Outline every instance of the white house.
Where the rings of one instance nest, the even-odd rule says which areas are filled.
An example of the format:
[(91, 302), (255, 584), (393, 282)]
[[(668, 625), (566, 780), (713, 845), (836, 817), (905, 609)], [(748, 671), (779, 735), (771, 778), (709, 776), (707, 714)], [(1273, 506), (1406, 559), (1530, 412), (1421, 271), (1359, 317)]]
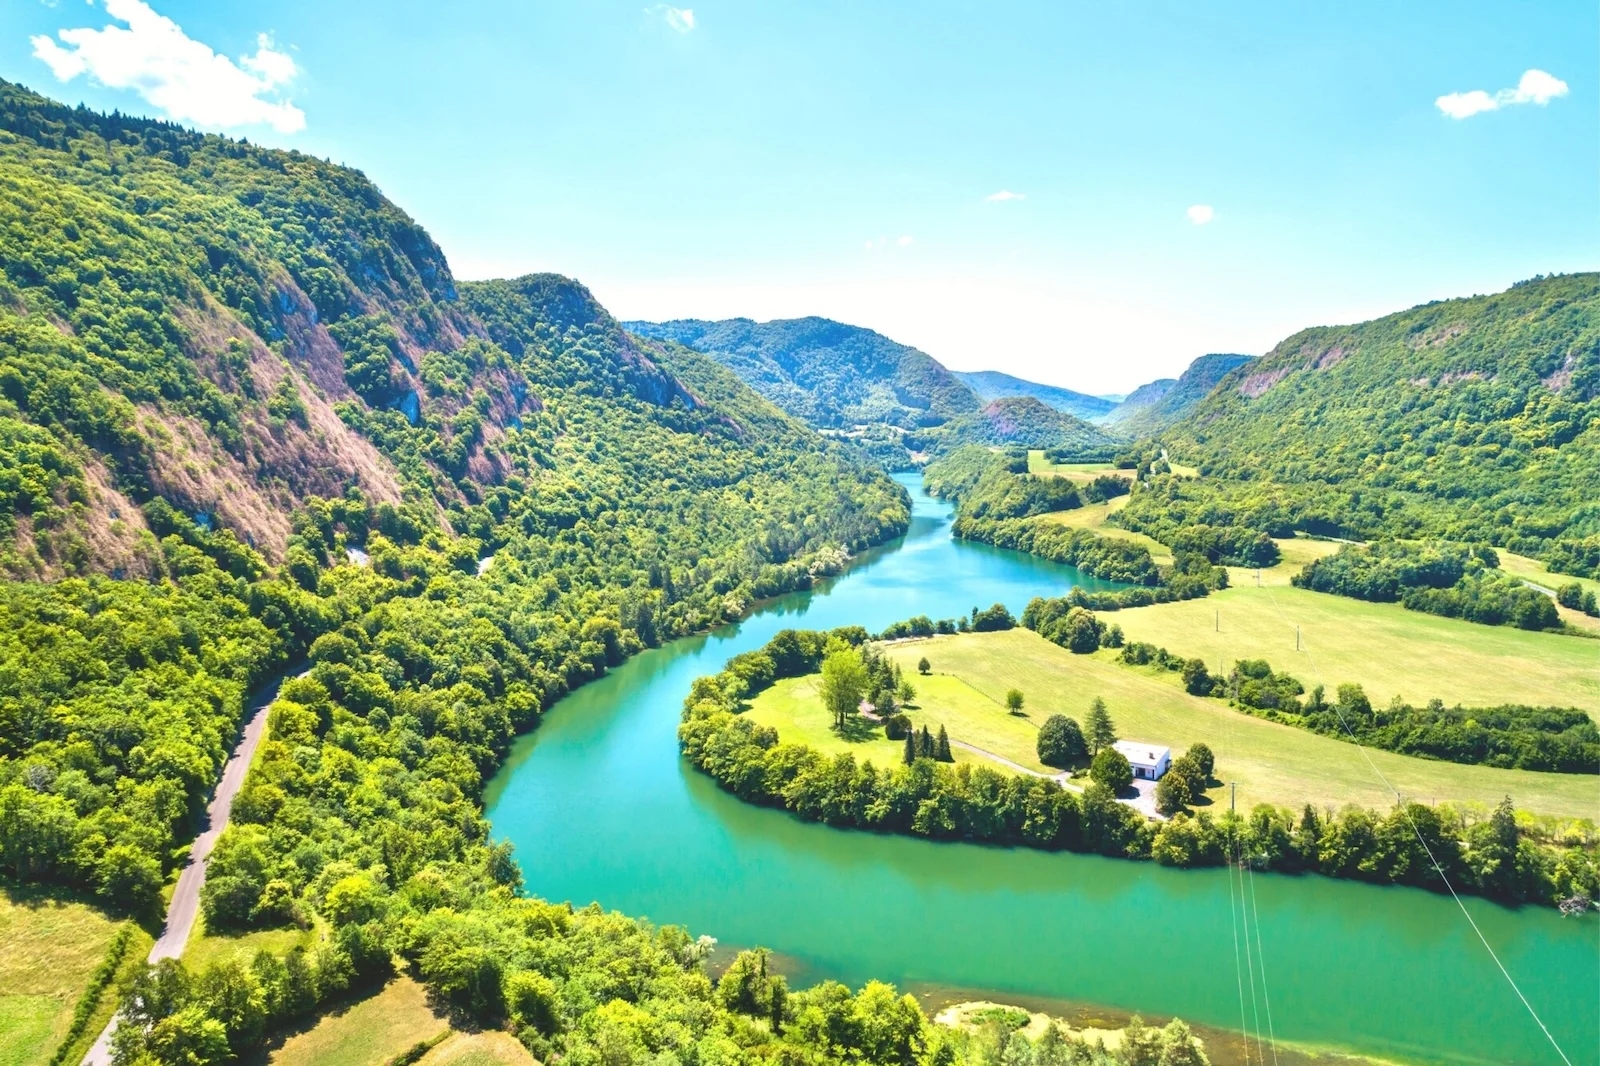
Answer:
[(1115, 743), (1113, 747), (1129, 761), (1135, 779), (1158, 780), (1166, 773), (1170, 766), (1171, 757), (1169, 748), (1139, 742), (1122, 740)]

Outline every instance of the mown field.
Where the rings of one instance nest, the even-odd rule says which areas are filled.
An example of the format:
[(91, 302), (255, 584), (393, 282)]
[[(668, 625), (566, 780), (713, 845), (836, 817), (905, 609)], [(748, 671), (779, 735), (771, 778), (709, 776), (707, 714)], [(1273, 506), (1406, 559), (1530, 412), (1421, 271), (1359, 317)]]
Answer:
[[(961, 635), (893, 645), (886, 652), (910, 673), (919, 657), (926, 656), (937, 674), (960, 680), (961, 685), (997, 702), (1013, 686), (1025, 693), (1028, 718), (1036, 724), (1055, 711), (1082, 720), (1093, 697), (1103, 697), (1123, 738), (1160, 743), (1178, 750), (1202, 740), (1216, 752), (1219, 779), (1237, 782), (1241, 805), (1264, 801), (1296, 806), (1336, 807), (1350, 802), (1385, 810), (1393, 802), (1373, 766), (1406, 796), (1428, 802), (1445, 801), (1493, 804), (1509, 793), (1519, 808), (1563, 818), (1594, 818), (1597, 782), (1594, 776), (1538, 773), (1459, 765), (1361, 749), (1352, 744), (1242, 714), (1221, 701), (1190, 696), (1183, 691), (1176, 674), (1155, 668), (1124, 666), (1109, 649), (1089, 656), (1074, 655), (1021, 628), (1001, 633)], [(918, 701), (929, 720), (957, 719), (962, 699), (943, 702), (953, 686), (921, 684)], [(1220, 788), (1212, 792), (1213, 801), (1225, 799)], [(996, 718), (1009, 717), (996, 706)], [(953, 727), (951, 737), (965, 740)]]
[[(125, 924), (84, 903), (58, 901), (33, 892), (0, 891), (0, 1066), (34, 1066), (48, 1062), (67, 1034), (78, 1002), (116, 933)], [(83, 1042), (85, 1051), (111, 1014), (113, 995), (105, 995)], [(148, 935), (136, 929), (125, 959), (142, 959), (152, 943)]]
[(1171, 552), (1166, 546), (1144, 534), (1124, 529), (1107, 523), (1108, 517), (1125, 506), (1129, 497), (1123, 496), (1105, 502), (1086, 505), (1080, 508), (1043, 515), (1041, 519), (1074, 528), (1089, 529), (1103, 536), (1130, 541), (1145, 546), (1156, 563), (1165, 565), (1172, 562)]
[(397, 977), (372, 996), (322, 1015), (314, 1026), (289, 1038), (267, 1058), (270, 1066), (382, 1066), (421, 1043), (442, 1039), (449, 1027), (446, 1017), (431, 1006), (424, 986), (408, 977)]
[[(1264, 658), (1309, 686), (1322, 682), (1330, 692), (1341, 682), (1361, 682), (1374, 703), (1386, 703), (1394, 695), (1419, 704), (1436, 697), (1450, 704), (1484, 706), (1508, 703), (1573, 706), (1600, 713), (1600, 642), (1583, 637), (1488, 626), (1408, 610), (1398, 604), (1374, 603), (1289, 587), (1288, 579), (1305, 561), (1300, 555), (1337, 546), (1299, 540), (1285, 543), (1287, 561), (1261, 573), (1258, 587), (1255, 570), (1231, 569), (1232, 587), (1202, 599), (1120, 611), (1107, 618), (1120, 625), (1129, 639), (1151, 642), (1188, 657), (1201, 657), (1214, 668), (1245, 658)], [(1298, 625), (1302, 651), (1295, 651)]]

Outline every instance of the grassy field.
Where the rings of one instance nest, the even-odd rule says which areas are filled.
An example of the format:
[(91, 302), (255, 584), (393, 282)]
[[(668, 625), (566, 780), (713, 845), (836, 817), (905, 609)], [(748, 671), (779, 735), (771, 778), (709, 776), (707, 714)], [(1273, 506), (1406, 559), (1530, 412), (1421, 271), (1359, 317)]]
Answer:
[[(1387, 703), (1394, 695), (1418, 704), (1436, 697), (1452, 705), (1486, 706), (1507, 703), (1572, 706), (1600, 713), (1600, 643), (1583, 637), (1483, 625), (1410, 611), (1397, 604), (1374, 603), (1288, 587), (1288, 574), (1298, 568), (1287, 563), (1262, 572), (1258, 588), (1254, 571), (1232, 570), (1233, 587), (1202, 599), (1120, 611), (1114, 617), (1129, 639), (1151, 642), (1188, 657), (1201, 657), (1215, 668), (1243, 658), (1266, 658), (1276, 669), (1290, 672), (1307, 686), (1322, 682), (1330, 692), (1341, 682), (1361, 682), (1374, 703)], [(1296, 626), (1303, 651), (1296, 651)]]
[(1045, 457), (1043, 451), (1035, 449), (1028, 452), (1028, 472), (1032, 474), (1051, 474), (1064, 477), (1080, 483), (1087, 483), (1099, 476), (1112, 476), (1131, 481), (1134, 471), (1121, 469), (1109, 463), (1050, 463)]
[[(0, 891), (0, 1066), (30, 1066), (47, 1063), (67, 1032), (77, 1003), (117, 931), (125, 924), (86, 904), (53, 900), (33, 892)], [(128, 949), (128, 958), (143, 958), (151, 939), (139, 931)], [(103, 996), (103, 1013), (109, 1018), (112, 996)], [(105, 1021), (92, 1027), (96, 1035)]]
[[(1594, 817), (1598, 787), (1593, 776), (1532, 773), (1429, 761), (1378, 751), (1363, 753), (1355, 745), (1241, 714), (1222, 701), (1188, 696), (1173, 672), (1123, 666), (1109, 650), (1088, 656), (1073, 655), (1024, 629), (1009, 632), (965, 635), (892, 645), (886, 652), (911, 673), (918, 658), (926, 655), (939, 678), (918, 678), (920, 713), (932, 720), (958, 721), (963, 705), (960, 699), (944, 702), (954, 680), (995, 700), (1015, 686), (1025, 694), (1030, 721), (1037, 723), (1056, 711), (1082, 720), (1093, 697), (1105, 698), (1121, 737), (1159, 743), (1180, 750), (1197, 741), (1205, 741), (1217, 755), (1219, 779), (1238, 782), (1240, 804), (1268, 801), (1288, 805), (1340, 806), (1348, 801), (1383, 810), (1393, 803), (1367, 758), (1405, 795), (1419, 800), (1493, 803), (1509, 793), (1520, 808), (1561, 817)], [(814, 719), (822, 729), (820, 704)], [(952, 725), (952, 738), (965, 739)], [(1220, 788), (1212, 798), (1225, 799)]]
[[(853, 731), (843, 736), (833, 730), (816, 688), (820, 674), (780, 680), (755, 698), (746, 714), (754, 721), (778, 729), (781, 741), (802, 743), (828, 754), (852, 752), (860, 759), (870, 759), (879, 766), (898, 763), (903, 757), (903, 741), (889, 741), (882, 728), (863, 718), (856, 720)], [(919, 705), (926, 703), (922, 694), (942, 679), (915, 676), (915, 658), (907, 672), (920, 695), (906, 712), (916, 725), (927, 725), (936, 733), (940, 723), (944, 724), (951, 737), (983, 746), (960, 731), (967, 724), (952, 715), (944, 718), (932, 715)], [(965, 752), (955, 751), (957, 761), (967, 761), (975, 757)], [(999, 715), (1009, 717), (1003, 708), (997, 708)]]
[(510, 1034), (500, 1031), (488, 1031), (477, 1033), (455, 1033), (427, 1053), (419, 1062), (419, 1066), (536, 1066), (536, 1061), (528, 1050)]
[(380, 1066), (420, 1043), (438, 1038), (449, 1028), (446, 1019), (429, 1006), (424, 987), (406, 976), (391, 980), (380, 992), (321, 1017), (312, 1028), (291, 1037), (267, 1059), (271, 1066)]
[(1145, 546), (1156, 563), (1164, 565), (1172, 562), (1171, 552), (1166, 546), (1144, 534), (1124, 529), (1107, 523), (1108, 517), (1127, 505), (1128, 497), (1124, 496), (1104, 502), (1066, 511), (1055, 512), (1042, 516), (1043, 520), (1074, 528), (1088, 529), (1105, 537), (1127, 540)]
[[(1587, 591), (1591, 591), (1600, 597), (1600, 581), (1550, 572), (1544, 563), (1534, 559), (1497, 549), (1501, 569), (1515, 577), (1552, 591), (1564, 585), (1576, 582)], [(1558, 613), (1564, 621), (1577, 628), (1600, 633), (1600, 619), (1558, 605)]]
[(235, 959), (247, 965), (259, 950), (265, 949), (281, 956), (297, 945), (311, 949), (324, 933), (316, 928), (304, 930), (292, 927), (285, 929), (272, 929), (241, 933), (213, 934), (205, 930), (203, 915), (196, 923), (196, 928), (184, 951), (183, 960), (191, 970), (200, 971), (215, 962)]

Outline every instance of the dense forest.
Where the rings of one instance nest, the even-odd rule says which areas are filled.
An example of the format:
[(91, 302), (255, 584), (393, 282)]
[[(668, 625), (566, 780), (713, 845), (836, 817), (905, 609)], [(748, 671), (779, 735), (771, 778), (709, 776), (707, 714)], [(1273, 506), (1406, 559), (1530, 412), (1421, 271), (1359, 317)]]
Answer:
[(1091, 422), (1099, 420), (1110, 414), (1118, 405), (1116, 401), (1063, 388), (1034, 382), (996, 371), (980, 371), (970, 372), (954, 371), (955, 376), (969, 387), (984, 402), (1009, 397), (1031, 397), (1057, 410)]
[(1235, 354), (1208, 354), (1194, 359), (1177, 379), (1155, 382), (1136, 390), (1104, 419), (1108, 426), (1120, 434), (1131, 437), (1143, 437), (1156, 434), (1184, 417), (1204, 400), (1230, 371), (1251, 361), (1253, 357)]
[[(803, 744), (785, 743), (775, 728), (756, 725), (742, 715), (750, 698), (782, 678), (825, 672), (830, 658), (865, 644), (869, 636), (857, 626), (824, 633), (784, 630), (762, 649), (733, 657), (721, 674), (697, 679), (684, 707), (678, 738), (687, 758), (726, 790), (749, 802), (783, 808), (804, 819), (839, 827), (911, 834), (934, 839), (979, 841), (1143, 859), (1176, 866), (1215, 866), (1241, 851), (1261, 868), (1443, 889), (1429, 852), (1455, 887), (1507, 901), (1531, 901), (1551, 905), (1579, 891), (1592, 898), (1600, 871), (1582, 849), (1551, 846), (1520, 833), (1508, 799), (1488, 818), (1474, 820), (1453, 807), (1403, 803), (1386, 815), (1351, 806), (1333, 813), (1258, 805), (1248, 814), (1183, 812), (1157, 825), (1117, 799), (1113, 790), (1096, 778), (1080, 792), (1069, 791), (1052, 779), (1008, 773), (973, 764), (949, 765), (918, 754), (899, 766), (877, 767), (846, 752), (831, 757)], [(1023, 621), (1036, 627), (1056, 622), (1038, 600)]]
[(320, 920), (332, 933), (318, 948), (190, 973), (169, 962), (140, 982), (118, 1052), (123, 1062), (219, 1062), (258, 1046), (268, 1030), (385, 975), (396, 957), (468, 1017), (514, 1029), (542, 1056), (599, 1062), (608, 1046), (731, 1060), (782, 1044), (815, 1061), (903, 1062), (950, 1038), (885, 986), (795, 993), (779, 1017), (713, 985), (687, 935), (592, 911), (576, 913), (521, 896), (515, 862), (488, 842), (479, 791), (513, 735), (562, 694), (647, 646), (739, 616), (753, 601), (837, 571), (853, 552), (905, 530), (909, 502), (895, 483), (769, 405), (713, 359), (629, 335), (576, 283), (549, 275), (458, 287), (428, 236), (353, 170), (158, 123), (67, 108), (0, 84), (0, 178), (8, 187), (0, 236), (0, 484), (11, 486), (3, 563), (19, 579), (0, 584), (0, 876), (94, 894), (114, 909), (148, 915), (176, 864), (238, 727), (247, 692), (287, 671), (261, 750), (218, 848), (202, 904), (212, 928), (258, 928)]
[(929, 492), (958, 503), (953, 533), (958, 537), (1027, 552), (1073, 566), (1092, 576), (1139, 587), (1091, 594), (1098, 610), (1199, 597), (1227, 584), (1225, 564), (1236, 563), (1242, 552), (1252, 558), (1277, 551), (1271, 540), (1251, 531), (1236, 531), (1200, 525), (1185, 526), (1168, 533), (1178, 543), (1172, 564), (1158, 567), (1145, 545), (1052, 521), (1049, 515), (1124, 496), (1141, 486), (1119, 476), (1101, 476), (1082, 484), (1048, 474), (1029, 474), (1026, 452), (998, 452), (978, 446), (966, 446), (927, 466), (923, 477)]
[(783, 410), (822, 429), (882, 424), (906, 430), (942, 424), (952, 418), (979, 409), (979, 399), (967, 385), (927, 354), (869, 330), (818, 317), (757, 323), (747, 319), (712, 321), (685, 319), (660, 323), (627, 322), (626, 327), (639, 335), (678, 343), (713, 356)]
[(1345, 545), (1338, 553), (1311, 562), (1291, 578), (1295, 586), (1377, 602), (1399, 602), (1410, 609), (1492, 625), (1508, 624), (1532, 630), (1560, 628), (1562, 624), (1552, 598), (1498, 569), (1498, 557), (1492, 548), (1435, 543), (1380, 542), (1370, 545)]
[(1369, 540), (1384, 537), (1490, 544), (1543, 559), (1558, 571), (1593, 576), (1600, 570), (1600, 388), (1600, 273), (1535, 278), (1498, 294), (1432, 303), (1354, 326), (1319, 327), (1295, 334), (1258, 361), (1236, 368), (1187, 417), (1161, 434), (1175, 455), (1200, 468), (1203, 479), (1171, 482), (1160, 493), (1131, 502), (1126, 520), (1151, 520), (1170, 510), (1228, 512), (1239, 524), (1280, 536), (1293, 529)]

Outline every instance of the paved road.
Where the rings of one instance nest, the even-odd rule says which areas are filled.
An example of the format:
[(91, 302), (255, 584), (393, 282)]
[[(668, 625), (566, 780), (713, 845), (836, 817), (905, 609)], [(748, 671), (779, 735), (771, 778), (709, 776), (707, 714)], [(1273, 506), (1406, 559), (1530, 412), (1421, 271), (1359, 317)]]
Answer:
[[(282, 678), (277, 678), (252, 693), (246, 723), (240, 738), (225, 767), (208, 808), (205, 827), (192, 844), (188, 861), (181, 872), (169, 904), (163, 931), (148, 955), (149, 962), (179, 957), (193, 929), (198, 912), (200, 890), (204, 883), (208, 861), (216, 842), (227, 825), (234, 799), (243, 783), (265, 729), (268, 709), (278, 690)], [(111, 1066), (111, 1038), (117, 1023), (115, 1015), (82, 1061), (85, 1066)]]

